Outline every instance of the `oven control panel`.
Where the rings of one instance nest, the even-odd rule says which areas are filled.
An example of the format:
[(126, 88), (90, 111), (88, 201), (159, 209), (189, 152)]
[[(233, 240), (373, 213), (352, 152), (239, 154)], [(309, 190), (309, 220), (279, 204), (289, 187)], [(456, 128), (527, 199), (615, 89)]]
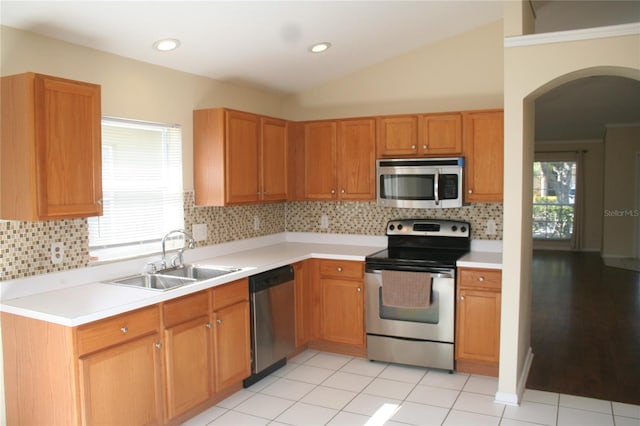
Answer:
[(396, 220), (392, 220), (387, 223), (386, 235), (391, 236), (397, 236), (401, 235), (412, 236), (433, 236), (452, 237), (469, 238), (470, 234), (470, 226), (469, 222), (451, 220), (433, 219), (400, 219)]

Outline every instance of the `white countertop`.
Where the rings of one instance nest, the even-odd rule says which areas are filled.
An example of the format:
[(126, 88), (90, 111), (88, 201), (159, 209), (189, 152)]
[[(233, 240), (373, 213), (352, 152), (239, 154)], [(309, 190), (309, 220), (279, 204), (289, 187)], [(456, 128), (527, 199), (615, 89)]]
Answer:
[[(76, 270), (21, 279), (2, 283), (0, 310), (11, 313), (67, 326), (76, 326), (189, 294), (285, 265), (311, 258), (325, 258), (364, 261), (366, 256), (386, 247), (386, 237), (375, 237), (328, 234), (283, 234), (223, 244), (185, 252), (185, 263), (205, 265), (230, 266), (241, 270), (213, 279), (180, 287), (163, 292), (104, 283), (111, 280), (140, 272), (147, 262), (158, 259), (140, 259), (83, 268)], [(501, 269), (501, 252), (478, 251), (469, 253), (458, 262), (459, 266)], [(320, 240), (324, 243), (311, 242)]]

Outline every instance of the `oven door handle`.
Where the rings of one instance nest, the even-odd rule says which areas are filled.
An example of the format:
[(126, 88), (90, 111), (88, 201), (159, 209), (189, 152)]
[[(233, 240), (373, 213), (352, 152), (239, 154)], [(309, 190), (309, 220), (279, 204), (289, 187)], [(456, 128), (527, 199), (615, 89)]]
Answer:
[[(434, 278), (448, 278), (450, 279), (455, 277), (455, 273), (449, 271), (427, 270), (422, 270), (420, 271), (406, 271), (409, 272), (426, 273), (430, 273), (433, 279)], [(367, 270), (366, 273), (378, 274), (382, 274), (382, 270), (380, 269), (374, 269), (372, 270)]]

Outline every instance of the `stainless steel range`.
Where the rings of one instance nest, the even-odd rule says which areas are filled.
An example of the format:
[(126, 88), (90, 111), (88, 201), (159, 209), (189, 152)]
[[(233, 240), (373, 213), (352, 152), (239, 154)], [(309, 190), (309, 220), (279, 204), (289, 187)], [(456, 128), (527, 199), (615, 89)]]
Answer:
[(388, 248), (367, 257), (365, 262), (366, 308), (366, 323), (368, 359), (450, 370), (455, 370), (454, 357), (456, 270), (456, 261), (470, 250), (470, 226), (469, 222), (433, 219), (405, 219), (389, 221), (387, 225)]

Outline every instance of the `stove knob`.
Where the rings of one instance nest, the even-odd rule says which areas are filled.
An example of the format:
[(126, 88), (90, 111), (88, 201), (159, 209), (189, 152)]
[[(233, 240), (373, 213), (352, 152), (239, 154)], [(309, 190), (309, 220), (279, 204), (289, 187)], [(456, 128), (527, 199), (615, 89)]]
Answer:
[(403, 229), (403, 225), (402, 224), (398, 224), (397, 228), (399, 229), (397, 230), (402, 230)]
[(455, 226), (452, 226), (451, 230), (454, 232), (457, 231), (457, 226), (453, 225)]
[(389, 227), (389, 230), (393, 231), (395, 228), (395, 227), (392, 223)]
[(465, 231), (466, 233), (467, 228), (463, 226), (464, 227), (461, 227), (460, 231), (464, 233)]

